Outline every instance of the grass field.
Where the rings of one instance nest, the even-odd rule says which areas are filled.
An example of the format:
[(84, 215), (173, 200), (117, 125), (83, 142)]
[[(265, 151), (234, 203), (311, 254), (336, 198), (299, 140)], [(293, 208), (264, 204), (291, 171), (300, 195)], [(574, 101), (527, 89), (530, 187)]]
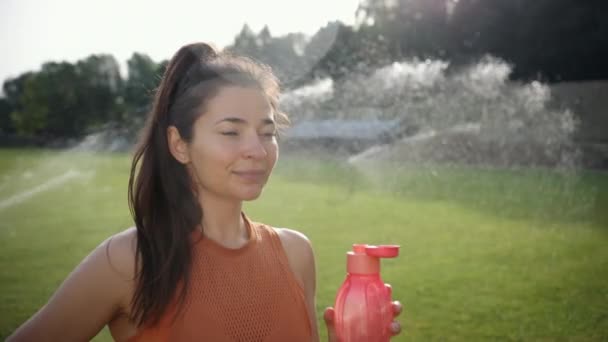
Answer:
[[(382, 278), (393, 285), (394, 296), (405, 305), (402, 317), (403, 333), (394, 341), (469, 341), (486, 340), (565, 341), (608, 341), (608, 174), (596, 172), (561, 173), (545, 170), (498, 170), (457, 167), (398, 167), (386, 165), (360, 171), (337, 162), (288, 158), (282, 159), (262, 198), (246, 205), (246, 211), (252, 219), (274, 225), (302, 230), (312, 240), (316, 253), (318, 273), (318, 313), (332, 303), (345, 274), (345, 253), (352, 243), (393, 243), (402, 245), (400, 258), (383, 262)], [(4, 338), (44, 303), (65, 277), (88, 252), (107, 237), (131, 225), (126, 199), (129, 158), (125, 155), (46, 152), (39, 150), (0, 150), (0, 338)], [(106, 330), (95, 341), (112, 340)]]

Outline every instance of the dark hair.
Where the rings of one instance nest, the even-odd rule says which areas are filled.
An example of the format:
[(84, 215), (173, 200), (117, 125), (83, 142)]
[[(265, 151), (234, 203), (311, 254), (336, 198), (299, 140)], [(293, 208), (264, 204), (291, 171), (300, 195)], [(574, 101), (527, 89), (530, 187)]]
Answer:
[(192, 127), (197, 118), (203, 113), (205, 104), (224, 86), (256, 87), (265, 93), (273, 110), (277, 124), (287, 123), (287, 117), (278, 110), (279, 84), (269, 68), (248, 58), (229, 55), (218, 51), (204, 43), (196, 43), (181, 47), (168, 64), (155, 95), (152, 108), (135, 151), (131, 167), (128, 192), (128, 201), (137, 231), (136, 266), (136, 286), (132, 302), (132, 317), (137, 324), (156, 324), (173, 300), (177, 300), (176, 304), (182, 306), (187, 292), (192, 261), (191, 233), (201, 222), (203, 213), (186, 167), (177, 161), (170, 153), (167, 140), (167, 130), (169, 126), (175, 126), (184, 140), (191, 141), (193, 133)]

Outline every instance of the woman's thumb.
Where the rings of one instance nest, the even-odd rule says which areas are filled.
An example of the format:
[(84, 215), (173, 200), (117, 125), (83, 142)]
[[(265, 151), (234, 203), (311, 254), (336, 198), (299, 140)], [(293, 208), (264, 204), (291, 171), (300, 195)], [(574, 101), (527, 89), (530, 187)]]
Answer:
[(334, 308), (330, 307), (329, 307), (325, 309), (323, 317), (326, 324), (328, 335), (328, 341), (331, 342), (338, 342), (337, 337), (336, 335), (334, 322), (335, 316), (335, 312)]

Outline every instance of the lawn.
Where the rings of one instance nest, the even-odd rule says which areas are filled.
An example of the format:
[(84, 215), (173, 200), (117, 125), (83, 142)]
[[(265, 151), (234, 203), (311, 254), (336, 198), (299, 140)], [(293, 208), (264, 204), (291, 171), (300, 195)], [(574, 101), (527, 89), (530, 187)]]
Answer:
[[(383, 261), (382, 278), (393, 285), (393, 294), (405, 305), (402, 317), (403, 333), (393, 341), (464, 341), (481, 340), (602, 341), (608, 338), (608, 174), (588, 171), (562, 172), (535, 169), (505, 170), (467, 167), (380, 165), (358, 169), (341, 162), (288, 156), (280, 161), (274, 176), (260, 199), (246, 205), (246, 212), (252, 219), (276, 226), (298, 229), (311, 239), (316, 253), (318, 274), (317, 313), (332, 303), (345, 274), (345, 253), (352, 243), (389, 243), (402, 245), (399, 259)], [(131, 225), (126, 196), (130, 159), (124, 154), (95, 154), (33, 150), (0, 150), (0, 338), (4, 338), (43, 304), (67, 275), (87, 253), (107, 237)], [(111, 341), (108, 331), (102, 331), (95, 341)]]

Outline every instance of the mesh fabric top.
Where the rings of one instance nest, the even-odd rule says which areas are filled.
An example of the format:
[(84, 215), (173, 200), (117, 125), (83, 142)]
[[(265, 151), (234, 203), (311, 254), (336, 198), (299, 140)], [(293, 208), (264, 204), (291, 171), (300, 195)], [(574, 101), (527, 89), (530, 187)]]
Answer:
[(163, 317), (157, 326), (141, 329), (136, 336), (131, 338), (129, 342), (150, 341), (194, 341), (233, 342), (249, 341), (270, 342), (279, 341), (284, 342), (311, 341), (311, 326), (305, 303), (304, 291), (293, 275), (279, 237), (274, 229), (265, 225), (251, 222), (245, 216), (245, 220), (249, 235), (249, 241), (240, 249), (228, 249), (196, 232), (194, 237), (193, 266), (189, 289), (183, 310), (172, 323), (175, 308), (171, 308)]

